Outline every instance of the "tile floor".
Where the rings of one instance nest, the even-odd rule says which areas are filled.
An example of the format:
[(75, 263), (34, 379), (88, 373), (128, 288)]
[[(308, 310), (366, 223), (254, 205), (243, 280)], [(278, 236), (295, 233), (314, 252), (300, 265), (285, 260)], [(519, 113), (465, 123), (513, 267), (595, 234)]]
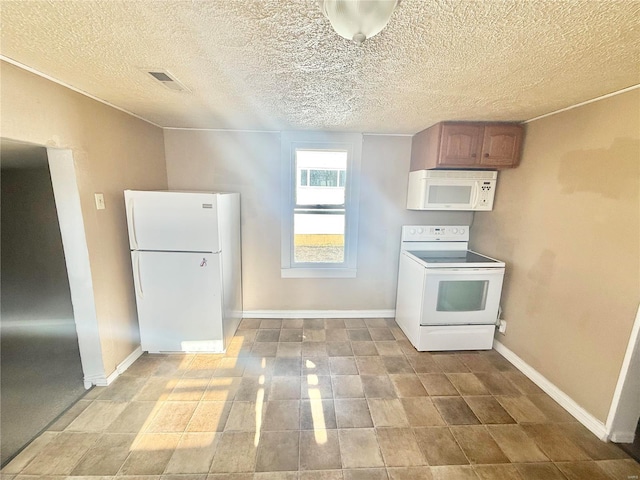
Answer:
[(144, 355), (109, 387), (96, 387), (3, 469), (2, 479), (101, 477), (134, 477), (149, 480), (275, 480), (482, 479), (555, 480), (638, 479), (640, 466), (614, 445), (601, 442), (496, 352), (417, 353), (392, 319), (266, 320), (244, 319), (226, 355)]

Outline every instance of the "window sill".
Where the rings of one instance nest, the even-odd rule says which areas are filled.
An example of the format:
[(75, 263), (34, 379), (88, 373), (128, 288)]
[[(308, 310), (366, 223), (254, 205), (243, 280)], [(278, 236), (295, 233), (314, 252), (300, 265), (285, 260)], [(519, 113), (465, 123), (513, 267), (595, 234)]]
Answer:
[(281, 278), (356, 278), (357, 269), (348, 268), (281, 268)]

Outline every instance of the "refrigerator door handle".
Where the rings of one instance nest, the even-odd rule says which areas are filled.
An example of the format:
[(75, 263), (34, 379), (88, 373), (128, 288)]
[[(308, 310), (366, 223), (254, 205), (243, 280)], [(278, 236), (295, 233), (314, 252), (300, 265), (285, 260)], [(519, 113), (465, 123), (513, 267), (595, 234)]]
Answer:
[(140, 272), (140, 261), (138, 252), (133, 252), (134, 264), (134, 281), (135, 289), (137, 294), (140, 298), (144, 298), (144, 294), (141, 283)]
[(133, 250), (138, 250), (138, 244), (137, 240), (136, 235), (135, 221), (133, 204), (134, 200), (133, 198), (129, 198), (127, 204), (128, 212), (128, 216), (131, 222), (128, 222), (129, 236), (131, 240)]

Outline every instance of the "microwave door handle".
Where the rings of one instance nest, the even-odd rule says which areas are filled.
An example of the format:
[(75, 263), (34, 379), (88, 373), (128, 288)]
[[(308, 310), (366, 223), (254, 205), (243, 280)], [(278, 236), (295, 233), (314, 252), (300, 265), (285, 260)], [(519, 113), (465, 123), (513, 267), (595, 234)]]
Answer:
[(472, 204), (472, 208), (476, 208), (478, 203), (479, 197), (479, 192), (480, 188), (479, 183), (478, 181), (474, 182), (473, 195)]

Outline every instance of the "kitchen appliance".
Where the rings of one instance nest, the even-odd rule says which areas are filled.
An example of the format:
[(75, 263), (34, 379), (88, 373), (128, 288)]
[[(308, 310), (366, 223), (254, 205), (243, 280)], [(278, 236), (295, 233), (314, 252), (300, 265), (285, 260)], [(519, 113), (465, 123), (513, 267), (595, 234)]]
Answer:
[(188, 192), (178, 191), (138, 191), (126, 190), (124, 194), (142, 350), (150, 352), (224, 352), (235, 332), (242, 316), (240, 235), (240, 201), (238, 193)]
[(503, 262), (472, 251), (468, 250), (469, 226), (403, 226), (402, 231), (396, 309), (396, 321), (418, 351), (469, 350), (491, 349), (497, 320), (505, 267)]
[(482, 211), (491, 211), (493, 207), (497, 178), (497, 171), (479, 170), (416, 170), (409, 173), (407, 209), (422, 210)]

